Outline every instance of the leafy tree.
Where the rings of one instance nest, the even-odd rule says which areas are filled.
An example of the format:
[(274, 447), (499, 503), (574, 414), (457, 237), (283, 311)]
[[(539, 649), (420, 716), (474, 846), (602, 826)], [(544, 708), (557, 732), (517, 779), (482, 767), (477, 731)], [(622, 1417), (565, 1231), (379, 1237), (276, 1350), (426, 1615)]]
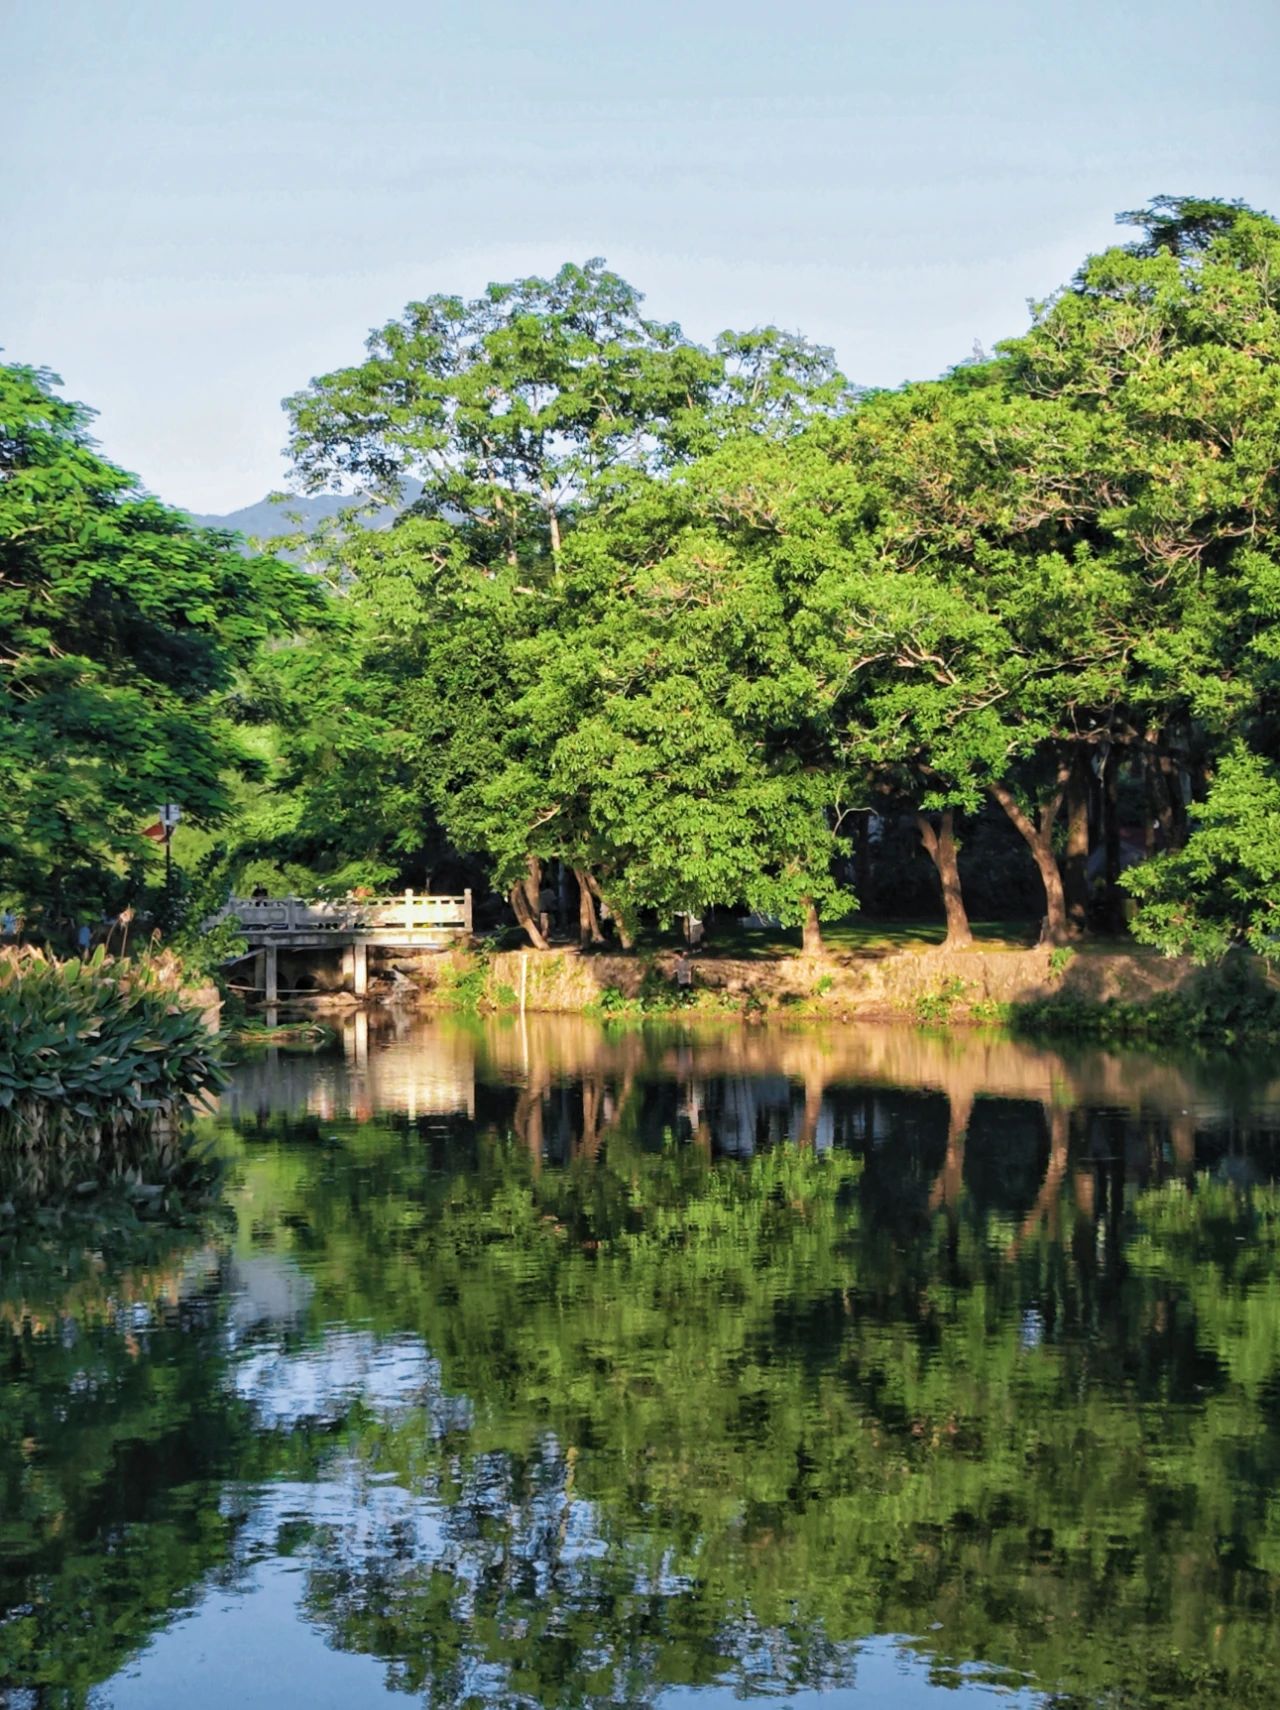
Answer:
[(1280, 766), (1240, 744), (1223, 758), (1203, 803), (1197, 806), (1195, 827), (1183, 849), (1166, 853), (1127, 875), (1127, 884), (1144, 904), (1133, 924), (1136, 937), (1170, 952), (1190, 953), (1199, 961), (1217, 957), (1241, 943), (1270, 960), (1280, 955)]
[(7, 808), (0, 834), (0, 889), (22, 906), (61, 913), (104, 906), (117, 876), (144, 870), (149, 846), (140, 835), (162, 801), (177, 800), (196, 821), (214, 822), (228, 808), (227, 775), (240, 756), (222, 697), (268, 633), (301, 622), (314, 607), (313, 591), (297, 571), (270, 558), (243, 556), (229, 538), (194, 526), (139, 491), (133, 478), (99, 456), (88, 435), (89, 411), (58, 396), (56, 376), (12, 364), (0, 368), (0, 782)]
[[(1149, 240), (1091, 259), (1071, 289), (1045, 311), (1027, 338), (1008, 348), (1022, 387), (1066, 401), (1088, 425), (1088, 458), (1072, 475), (1101, 529), (1106, 531), (1132, 588), (1125, 740), (1148, 755), (1153, 772), (1153, 803), (1175, 851), (1189, 831), (1185, 779), (1203, 778), (1205, 763), (1243, 738), (1274, 758), (1277, 495), (1272, 448), (1280, 406), (1280, 311), (1274, 283), (1280, 243), (1276, 222), (1240, 204), (1160, 197), (1149, 211), (1122, 217), (1146, 225)], [(1234, 913), (1247, 932), (1246, 873), (1253, 870), (1265, 915), (1266, 820), (1253, 819), (1251, 828), (1261, 847), (1226, 881), (1236, 892), (1208, 904), (1221, 923)], [(1232, 765), (1211, 815), (1218, 843), (1226, 815), (1249, 800)], [(1166, 876), (1177, 894), (1189, 869), (1173, 859), (1140, 883), (1142, 894), (1158, 905)], [(1169, 911), (1156, 907), (1144, 932), (1172, 947), (1179, 941)], [(1207, 882), (1223, 857), (1220, 849), (1200, 864)], [(1234, 834), (1247, 840), (1251, 822), (1245, 817)]]
[[(664, 919), (740, 902), (796, 923), (848, 905), (831, 876), (837, 796), (822, 697), (796, 643), (803, 590), (817, 570), (791, 523), (803, 506), (791, 482), (790, 509), (774, 500), (795, 455), (768, 436), (738, 435), (700, 461), (584, 522), (567, 548), (559, 621), (540, 629), (519, 651), (531, 687), (516, 707), (575, 869), (598, 874), (612, 904), (626, 914), (652, 908)], [(810, 474), (825, 475), (825, 466), (809, 459)]]
[[(984, 787), (997, 798), (1029, 848), (1045, 885), (1047, 936), (1060, 940), (1085, 922), (1091, 795), (1116, 754), (1131, 753), (1151, 769), (1159, 816), (1173, 842), (1185, 836), (1184, 776), (1204, 742), (1220, 742), (1267, 707), (1273, 690), (1272, 618), (1274, 478), (1269, 448), (1277, 415), (1274, 287), (1276, 224), (1243, 208), (1166, 204), (1152, 212), (1161, 241), (1108, 252), (1085, 263), (1072, 288), (1042, 307), (1030, 334), (1002, 346), (998, 361), (960, 368), (942, 383), (871, 400), (835, 438), (835, 450), (864, 474), (863, 525), (876, 549), (873, 564), (857, 563), (842, 594), (840, 565), (822, 599), (835, 624), (843, 602), (853, 671), (846, 718), (851, 752), (868, 763), (907, 766), (935, 811), (971, 805)], [(1186, 215), (1181, 241), (1166, 223)]]
[[(1277, 224), (1238, 203), (1163, 197), (1132, 215), (1146, 236), (1087, 260), (1069, 287), (1037, 307), (1030, 332), (935, 383), (859, 398), (825, 352), (775, 328), (722, 336), (708, 352), (641, 314), (639, 294), (598, 263), (491, 288), (477, 301), (431, 297), (373, 335), (365, 362), (320, 379), (290, 401), (296, 466), (311, 485), (345, 479), (386, 496), (408, 477), (424, 480), (423, 496), (389, 529), (338, 532), (330, 548), (339, 644), (330, 666), (284, 658), (270, 666), (291, 724), (284, 769), (299, 803), (277, 843), (338, 873), (431, 859), (443, 839), (489, 868), (536, 944), (544, 865), (558, 859), (578, 873), (586, 935), (599, 934), (593, 903), (606, 897), (621, 924), (739, 900), (807, 923), (849, 900), (831, 882), (831, 857), (849, 812), (909, 813), (938, 872), (952, 945), (969, 936), (957, 855), (959, 818), (997, 802), (1041, 877), (1047, 938), (1061, 942), (1117, 908), (1124, 796), (1167, 857), (1134, 883), (1147, 909), (1142, 935), (1169, 948), (1271, 942), (1274, 905), (1265, 837), (1251, 858), (1245, 847), (1277, 758), (1276, 610)], [(1099, 853), (1105, 870), (1105, 909), (1094, 896)]]
[(617, 466), (645, 461), (656, 432), (706, 399), (718, 372), (713, 358), (684, 339), (678, 327), (644, 319), (640, 294), (597, 259), (580, 266), (567, 265), (551, 280), (533, 278), (491, 286), (475, 301), (438, 295), (408, 306), (402, 317), (370, 335), (366, 362), (321, 378), (285, 402), (292, 421), (291, 450), (297, 469), (312, 488), (344, 476), (381, 491), (412, 474), (425, 483), (415, 509), (461, 533), (480, 565), (559, 554), (566, 517)]
[[(788, 914), (794, 910), (801, 852), (819, 874), (828, 839), (814, 785), (798, 764), (785, 786), (777, 747), (766, 778), (758, 777), (759, 736), (704, 721), (700, 738), (686, 714), (673, 715), (687, 748), (676, 764), (660, 766), (629, 804), (603, 802), (607, 778), (580, 772), (612, 763), (578, 748), (578, 773), (557, 743), (607, 700), (601, 648), (629, 645), (627, 593), (586, 617), (585, 597), (609, 599), (599, 538), (612, 524), (634, 541), (662, 507), (656, 476), (735, 436), (771, 443), (786, 439), (810, 416), (844, 408), (850, 392), (828, 353), (775, 329), (722, 337), (712, 353), (687, 343), (677, 329), (641, 319), (638, 293), (594, 262), (542, 280), (493, 287), (476, 303), (434, 297), (372, 337), (366, 363), (318, 381), (290, 402), (297, 467), (312, 483), (343, 476), (385, 486), (411, 472), (425, 481), (423, 496), (392, 530), (337, 542), (339, 576), (360, 611), (364, 653), (404, 730), (424, 813), (433, 813), (460, 852), (484, 854), (535, 945), (542, 868), (554, 856), (575, 867), (588, 921), (605, 880), (621, 927), (642, 906), (667, 914), (767, 892)], [(565, 564), (571, 526), (590, 520), (598, 541), (590, 571)], [(765, 830), (790, 821), (790, 847), (761, 852)], [(691, 786), (683, 803), (664, 799), (665, 782), (680, 772)], [(823, 878), (808, 883), (804, 895), (835, 894)], [(699, 641), (699, 668), (713, 669), (706, 635)], [(668, 649), (680, 626), (667, 622)]]

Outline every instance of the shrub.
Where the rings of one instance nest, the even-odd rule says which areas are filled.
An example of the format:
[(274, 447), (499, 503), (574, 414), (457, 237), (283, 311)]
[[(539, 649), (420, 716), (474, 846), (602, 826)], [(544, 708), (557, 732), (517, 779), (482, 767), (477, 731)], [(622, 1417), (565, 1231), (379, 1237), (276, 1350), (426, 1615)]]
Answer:
[(1215, 1046), (1280, 1039), (1280, 991), (1267, 980), (1258, 964), (1237, 954), (1193, 976), (1181, 990), (1160, 993), (1141, 1001), (1110, 1000), (1101, 1002), (1063, 992), (1052, 997), (1014, 1006), (1010, 1018), (1015, 1032), (1030, 1037), (1074, 1036), (1100, 1042), (1133, 1043), (1167, 1046), (1172, 1040)]
[[(433, 993), (434, 999), (439, 1005), (468, 1013), (477, 1013), (486, 1003), (489, 968), (485, 960), (476, 960), (461, 964), (446, 962), (442, 965)], [(513, 991), (512, 1000), (517, 1002)]]
[(201, 1012), (184, 988), (184, 970), (170, 955), (127, 961), (109, 959), (101, 949), (88, 962), (60, 961), (30, 948), (0, 950), (0, 1201), (26, 1202), (51, 1198), (71, 1189), (125, 1181), (158, 1199), (187, 1166), (186, 1120), (205, 1095), (227, 1084), (217, 1044), (207, 1031)]
[(919, 993), (914, 1001), (913, 1008), (915, 1018), (922, 1026), (948, 1022), (956, 1004), (962, 1000), (968, 988), (968, 982), (958, 977), (951, 977), (934, 990)]

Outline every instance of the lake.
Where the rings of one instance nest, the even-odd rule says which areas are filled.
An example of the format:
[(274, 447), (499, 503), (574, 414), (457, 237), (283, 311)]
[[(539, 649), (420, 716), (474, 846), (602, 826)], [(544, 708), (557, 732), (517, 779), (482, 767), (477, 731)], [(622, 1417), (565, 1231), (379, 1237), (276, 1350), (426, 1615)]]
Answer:
[(405, 1705), (868, 1707), (1274, 1705), (1280, 1655), (1280, 1072), (1274, 1062), (1043, 1049), (996, 1038), (874, 1027), (611, 1030), (574, 1017), (481, 1023), (354, 1015), (332, 1051), (270, 1054), (243, 1065), (202, 1130), (226, 1161), (223, 1207), (189, 1226), (129, 1236), (40, 1228), (0, 1260), (0, 1706), (145, 1710)]

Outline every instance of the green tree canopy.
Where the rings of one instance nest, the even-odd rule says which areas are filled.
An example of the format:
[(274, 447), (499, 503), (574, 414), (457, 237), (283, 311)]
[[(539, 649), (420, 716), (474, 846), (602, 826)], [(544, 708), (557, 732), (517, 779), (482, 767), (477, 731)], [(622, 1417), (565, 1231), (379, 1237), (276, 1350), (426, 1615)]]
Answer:
[(139, 835), (163, 801), (177, 801), (197, 820), (214, 821), (227, 807), (226, 775), (238, 756), (221, 697), (267, 635), (301, 622), (314, 607), (313, 588), (299, 572), (273, 559), (241, 555), (229, 537), (201, 529), (140, 491), (134, 478), (101, 457), (87, 434), (91, 412), (58, 396), (55, 375), (11, 364), (0, 368), (0, 786), (7, 806), (0, 834), (0, 887), (18, 902), (63, 910), (104, 903), (111, 873), (142, 861), (147, 847)]

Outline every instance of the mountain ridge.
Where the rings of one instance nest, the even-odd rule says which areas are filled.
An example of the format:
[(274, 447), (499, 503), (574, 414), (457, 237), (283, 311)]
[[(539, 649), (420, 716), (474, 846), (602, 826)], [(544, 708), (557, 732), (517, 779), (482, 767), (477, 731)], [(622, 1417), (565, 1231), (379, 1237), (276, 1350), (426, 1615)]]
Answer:
[[(226, 514), (185, 512), (198, 525), (232, 532), (253, 540), (270, 541), (299, 531), (311, 532), (322, 522), (358, 507), (362, 501), (352, 496), (334, 493), (321, 493), (310, 495), (287, 494), (277, 497), (271, 495)], [(422, 483), (407, 477), (402, 483), (402, 505), (383, 505), (362, 519), (362, 527), (375, 528), (384, 526), (421, 495)]]

